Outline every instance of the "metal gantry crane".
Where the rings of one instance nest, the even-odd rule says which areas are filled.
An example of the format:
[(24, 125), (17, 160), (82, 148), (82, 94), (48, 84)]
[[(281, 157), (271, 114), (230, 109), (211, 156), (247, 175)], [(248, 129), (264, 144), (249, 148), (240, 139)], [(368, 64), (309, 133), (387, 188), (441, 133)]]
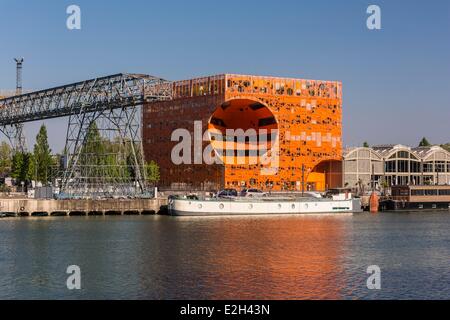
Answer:
[[(65, 117), (69, 117), (64, 152), (64, 168), (60, 183), (62, 196), (72, 198), (83, 198), (111, 196), (138, 196), (147, 193), (145, 179), (144, 158), (141, 139), (139, 107), (149, 102), (172, 100), (172, 82), (148, 75), (121, 73), (30, 93), (22, 94), (0, 100), (0, 129), (10, 140), (14, 140), (10, 129), (31, 121)], [(109, 150), (99, 150), (98, 146), (101, 142), (115, 145)]]

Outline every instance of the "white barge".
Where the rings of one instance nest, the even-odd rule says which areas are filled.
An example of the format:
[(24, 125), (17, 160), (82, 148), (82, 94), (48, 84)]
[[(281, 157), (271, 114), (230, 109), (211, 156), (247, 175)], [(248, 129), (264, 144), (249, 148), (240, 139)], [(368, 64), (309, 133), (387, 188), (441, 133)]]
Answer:
[(170, 198), (168, 208), (170, 215), (179, 216), (210, 216), (233, 215), (265, 215), (294, 214), (339, 214), (358, 213), (362, 211), (360, 198), (354, 198), (349, 194), (336, 195), (331, 198), (280, 198), (272, 197), (244, 198), (239, 197), (227, 198), (212, 198), (198, 199), (190, 197), (180, 197)]

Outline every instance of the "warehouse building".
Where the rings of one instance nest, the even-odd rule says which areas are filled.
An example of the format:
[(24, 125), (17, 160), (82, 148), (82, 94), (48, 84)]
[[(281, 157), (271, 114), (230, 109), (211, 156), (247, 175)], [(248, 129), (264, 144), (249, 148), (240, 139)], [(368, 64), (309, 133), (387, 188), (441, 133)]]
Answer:
[(344, 186), (355, 188), (355, 187), (367, 190), (374, 188), (380, 190), (384, 187), (388, 187), (396, 185), (438, 185), (450, 184), (450, 152), (438, 146), (412, 148), (404, 145), (384, 145), (368, 148), (360, 147), (344, 150), (343, 170)]

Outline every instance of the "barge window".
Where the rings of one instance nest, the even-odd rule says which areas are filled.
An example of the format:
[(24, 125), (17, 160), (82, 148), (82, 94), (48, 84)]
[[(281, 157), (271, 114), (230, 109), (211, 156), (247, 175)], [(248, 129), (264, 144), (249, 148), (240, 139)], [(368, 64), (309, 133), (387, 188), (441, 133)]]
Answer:
[(442, 196), (450, 196), (450, 189), (446, 189), (442, 190), (439, 190), (439, 195)]
[(437, 196), (438, 194), (438, 190), (435, 190), (431, 189), (429, 190), (425, 190), (425, 195), (428, 196)]
[(414, 196), (424, 196), (425, 194), (425, 190), (420, 190), (421, 189), (417, 190), (411, 190), (411, 195)]

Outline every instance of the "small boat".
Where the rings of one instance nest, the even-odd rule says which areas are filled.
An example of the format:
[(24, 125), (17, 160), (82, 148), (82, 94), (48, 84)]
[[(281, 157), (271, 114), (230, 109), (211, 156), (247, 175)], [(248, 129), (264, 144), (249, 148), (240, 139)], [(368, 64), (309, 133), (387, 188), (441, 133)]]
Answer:
[(196, 196), (170, 197), (169, 200), (168, 210), (170, 215), (179, 216), (211, 216), (234, 215), (265, 215), (294, 214), (339, 214), (358, 213), (362, 211), (360, 198), (355, 198), (349, 193), (335, 194), (328, 198), (306, 197), (296, 197), (296, 198), (279, 196), (273, 197), (269, 196), (259, 197), (244, 197), (206, 198), (202, 199)]

